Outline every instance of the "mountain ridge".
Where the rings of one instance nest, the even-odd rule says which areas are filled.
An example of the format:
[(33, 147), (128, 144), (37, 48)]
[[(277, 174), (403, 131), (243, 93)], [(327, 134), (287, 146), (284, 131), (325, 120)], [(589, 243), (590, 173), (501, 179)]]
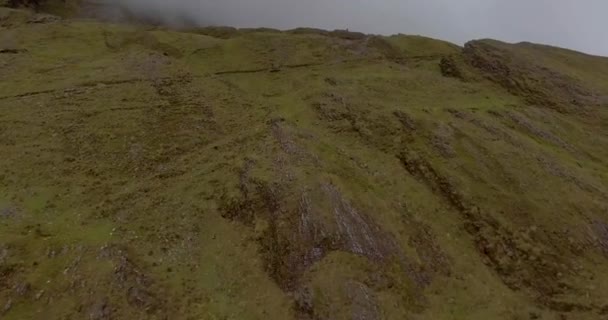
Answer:
[(54, 17), (33, 12), (0, 8), (0, 141), (0, 312), (3, 319), (150, 319), (460, 319), (600, 319), (606, 316), (608, 253), (608, 96), (607, 59), (537, 45), (504, 43), (492, 40), (473, 41), (462, 47), (420, 36), (375, 36), (343, 30), (298, 29), (287, 31), (214, 27), (185, 30)]

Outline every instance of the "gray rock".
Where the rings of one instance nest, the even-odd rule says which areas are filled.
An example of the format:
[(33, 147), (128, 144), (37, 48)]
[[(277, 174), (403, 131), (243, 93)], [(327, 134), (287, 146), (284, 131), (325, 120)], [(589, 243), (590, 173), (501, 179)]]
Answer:
[(111, 309), (109, 305), (108, 297), (104, 297), (97, 302), (92, 306), (90, 311), (89, 314), (89, 320), (107, 320), (111, 319)]
[(0, 315), (4, 315), (9, 312), (12, 307), (12, 299), (9, 298), (9, 299), (4, 306), (0, 311)]
[(37, 14), (32, 17), (32, 18), (28, 20), (28, 23), (43, 24), (56, 22), (62, 19), (58, 16), (47, 14)]

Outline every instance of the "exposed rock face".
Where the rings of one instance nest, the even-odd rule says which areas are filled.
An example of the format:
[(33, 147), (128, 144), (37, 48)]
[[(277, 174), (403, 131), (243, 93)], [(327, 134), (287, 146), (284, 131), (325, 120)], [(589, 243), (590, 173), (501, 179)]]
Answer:
[(447, 76), (445, 77), (463, 78), (463, 75), (454, 58), (450, 56), (446, 57), (443, 57), (440, 62), (440, 67), (442, 75)]
[(463, 51), (465, 57), (472, 66), (479, 69), (487, 77), (513, 93), (521, 96), (526, 99), (529, 103), (557, 108), (562, 111), (568, 110), (577, 112), (571, 107), (580, 108), (599, 105), (599, 95), (578, 79), (543, 65), (533, 59), (519, 55), (516, 47), (510, 47), (500, 42), (486, 41), (473, 41), (466, 44)]

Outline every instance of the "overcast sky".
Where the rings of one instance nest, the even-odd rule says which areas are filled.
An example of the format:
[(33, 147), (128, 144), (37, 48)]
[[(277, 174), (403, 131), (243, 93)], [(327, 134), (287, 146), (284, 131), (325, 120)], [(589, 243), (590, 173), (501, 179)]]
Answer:
[(388, 34), (402, 33), (407, 34), (418, 34), (447, 40), (460, 44), (472, 39), (493, 38), (513, 42), (528, 41), (555, 45), (608, 56), (608, 0), (102, 0), (121, 3), (139, 12), (160, 17), (170, 22), (186, 18), (203, 25), (211, 24), (244, 27), (272, 27), (276, 28), (315, 27), (329, 29), (342, 28), (369, 33)]

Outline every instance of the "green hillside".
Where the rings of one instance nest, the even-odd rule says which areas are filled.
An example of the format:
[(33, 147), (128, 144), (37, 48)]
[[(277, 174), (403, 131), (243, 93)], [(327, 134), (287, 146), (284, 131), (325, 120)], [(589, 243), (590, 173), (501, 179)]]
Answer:
[(491, 40), (472, 41), (463, 47), (418, 36), (372, 36), (345, 31), (209, 28), (175, 31), (154, 27), (67, 19), (0, 7), (0, 319), (371, 319), (606, 319), (608, 311), (608, 59), (531, 43), (509, 44)]

